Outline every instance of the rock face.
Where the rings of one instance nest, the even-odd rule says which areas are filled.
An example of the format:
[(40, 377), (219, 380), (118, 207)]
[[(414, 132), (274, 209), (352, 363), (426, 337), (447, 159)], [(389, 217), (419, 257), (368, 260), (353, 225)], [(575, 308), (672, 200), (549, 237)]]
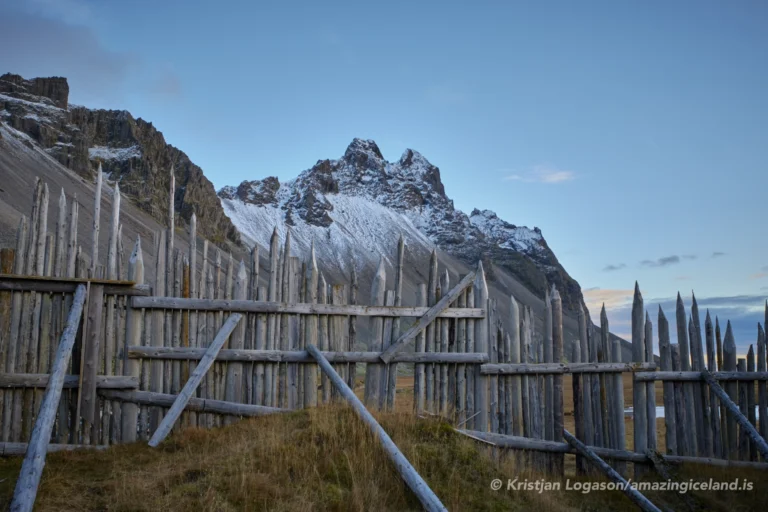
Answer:
[[(357, 244), (359, 251), (377, 257), (380, 243), (395, 243), (380, 239), (397, 232), (412, 233), (413, 240), (419, 237), (471, 266), (483, 259), (489, 281), (494, 281), (494, 268), (503, 268), (541, 299), (548, 285), (554, 284), (561, 292), (565, 310), (574, 311), (583, 301), (580, 288), (560, 264), (538, 228), (530, 229), (505, 222), (492, 211), (476, 209), (469, 215), (455, 208), (442, 183), (439, 169), (418, 152), (408, 148), (397, 162), (387, 162), (373, 140), (354, 139), (340, 159), (320, 161), (293, 180), (281, 184), (275, 177), (243, 182), (237, 187), (224, 187), (218, 192), (224, 208), (244, 235), (253, 241), (265, 245), (274, 223), (282, 221), (291, 228), (298, 240), (323, 237), (333, 249), (326, 257), (352, 254), (347, 245)], [(379, 225), (384, 223), (400, 225), (398, 230)]]
[(184, 152), (166, 143), (162, 134), (151, 123), (135, 118), (127, 111), (109, 110), (95, 110), (68, 104), (69, 87), (65, 78), (55, 77), (26, 80), (16, 74), (0, 75), (0, 120), (27, 138), (26, 143), (39, 145), (53, 158), (86, 179), (93, 180), (99, 161), (110, 182), (119, 182), (122, 193), (133, 200), (137, 206), (159, 220), (166, 220), (168, 211), (169, 170), (173, 164), (176, 184), (175, 200), (176, 222), (188, 221), (194, 211), (198, 214), (198, 233), (214, 242), (240, 243), (240, 234), (223, 211), (212, 183), (205, 177), (202, 170), (190, 160)]

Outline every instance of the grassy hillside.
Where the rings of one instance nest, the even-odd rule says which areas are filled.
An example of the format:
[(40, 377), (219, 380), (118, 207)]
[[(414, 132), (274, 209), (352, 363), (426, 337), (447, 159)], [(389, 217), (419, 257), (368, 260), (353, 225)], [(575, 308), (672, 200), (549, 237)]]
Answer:
[[(368, 429), (345, 406), (329, 406), (307, 411), (242, 421), (227, 428), (208, 430), (190, 429), (174, 435), (156, 450), (142, 443), (114, 447), (104, 452), (52, 453), (48, 458), (35, 510), (120, 511), (191, 510), (221, 511), (240, 510), (326, 510), (349, 511), (380, 510), (419, 510), (419, 503), (402, 482)], [(617, 490), (584, 494), (574, 491), (547, 492), (490, 490), (491, 479), (538, 478), (516, 468), (512, 457), (494, 460), (489, 448), (479, 447), (473, 440), (455, 434), (449, 426), (437, 420), (418, 419), (407, 413), (378, 414), (381, 423), (449, 510), (613, 510), (634, 509), (630, 502)], [(758, 510), (768, 507), (768, 496), (759, 492), (703, 492), (693, 497), (698, 505), (714, 510)], [(0, 459), (0, 506), (7, 508), (22, 459), (18, 458)], [(755, 481), (761, 473), (703, 470), (686, 470), (679, 478), (718, 478), (732, 481), (737, 476)], [(683, 510), (685, 506), (675, 493), (647, 493), (657, 504)]]

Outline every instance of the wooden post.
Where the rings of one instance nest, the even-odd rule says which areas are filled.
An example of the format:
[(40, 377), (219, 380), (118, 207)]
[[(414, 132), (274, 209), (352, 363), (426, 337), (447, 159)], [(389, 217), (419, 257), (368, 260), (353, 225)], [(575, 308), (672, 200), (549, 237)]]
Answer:
[[(382, 365), (380, 368), (379, 399), (378, 410), (387, 410), (387, 406), (389, 387), (389, 373), (388, 371), (389, 365)], [(393, 317), (385, 317), (383, 323), (382, 338), (382, 342), (381, 346), (383, 351), (390, 346), (392, 341), (392, 327)], [(394, 290), (387, 290), (385, 293), (385, 306), (394, 306), (395, 294)]]
[[(318, 325), (319, 323), (317, 345), (321, 351), (326, 351), (330, 350), (330, 343), (332, 342), (329, 338), (329, 317), (326, 315), (320, 315), (318, 318)], [(325, 304), (328, 302), (327, 283), (323, 273), (321, 272), (318, 280), (317, 299), (318, 304)], [(331, 386), (326, 375), (321, 375), (320, 381), (321, 395), (323, 404), (329, 403), (331, 396)]]
[(10, 508), (14, 512), (32, 511), (43, 469), (48, 446), (65, 377), (71, 356), (80, 319), (82, 315), (86, 292), (85, 285), (79, 285), (59, 345), (49, 381), (42, 402), (39, 415), (34, 427), (16, 486)]
[[(511, 328), (510, 335), (510, 363), (521, 363), (520, 352), (520, 310), (518, 302), (514, 296), (510, 296), (510, 324)], [(523, 418), (522, 401), (521, 377), (518, 375), (511, 376), (511, 386), (510, 390), (512, 397), (511, 405), (512, 409), (512, 434), (518, 436), (522, 435), (522, 422)]]
[[(357, 305), (358, 283), (357, 272), (355, 267), (353, 264), (351, 275), (349, 301), (350, 305)], [(349, 329), (348, 350), (352, 350), (356, 346), (357, 322), (357, 317), (353, 314), (349, 319)], [(355, 387), (357, 372), (357, 365), (353, 363), (348, 366), (347, 383), (353, 390)]]
[[(398, 241), (397, 254), (397, 261), (395, 269), (394, 305), (398, 307), (402, 305), (402, 293), (403, 271), (405, 244), (403, 236), (401, 234)], [(396, 389), (397, 379), (397, 363), (389, 363), (388, 368), (387, 410), (393, 411), (395, 406)], [(392, 318), (391, 333), (391, 340), (398, 340), (400, 335), (400, 317)]]
[(101, 199), (103, 175), (101, 162), (99, 165), (96, 180), (96, 187), (94, 197), (94, 210), (92, 236), (91, 267), (90, 272), (94, 278), (96, 274), (96, 268), (98, 264), (98, 248), (100, 225), (100, 217)]
[[(688, 331), (686, 327), (686, 315), (684, 305), (680, 295), (678, 292), (676, 306), (676, 319), (681, 368), (682, 371), (691, 371), (689, 347)], [(695, 412), (693, 383), (681, 383), (684, 397), (685, 415), (688, 421), (695, 422), (698, 417)], [(687, 440), (686, 447), (689, 451), (682, 455), (699, 455), (698, 442), (697, 435), (689, 435)], [(696, 432), (696, 427), (694, 424), (691, 428)]]
[[(709, 401), (710, 425), (712, 436), (712, 448), (714, 456), (720, 458), (725, 458), (723, 447), (719, 406), (719, 403), (714, 393), (709, 393)], [(713, 326), (709, 311), (707, 309), (705, 321), (705, 331), (707, 354), (707, 367), (708, 371), (713, 372), (717, 371)]]
[(338, 391), (350, 404), (358, 415), (370, 428), (373, 433), (381, 442), (382, 446), (389, 457), (393, 462), (398, 472), (420, 501), (426, 511), (448, 511), (400, 451), (385, 431), (367, 410), (354, 393), (338, 375), (327, 360), (317, 349), (314, 345), (308, 344), (306, 349), (317, 361), (321, 369), (329, 378)]
[[(436, 367), (439, 372), (439, 413), (445, 417), (448, 413), (448, 368), (446, 364), (441, 364)], [(448, 352), (449, 338), (449, 326), (447, 320), (442, 319), (436, 324), (439, 329), (440, 337), (440, 341), (439, 352)], [(495, 427), (494, 431), (498, 431), (498, 416), (494, 413), (498, 405), (498, 392), (497, 383), (492, 381), (496, 380), (491, 376), (492, 385), (491, 392), (495, 399), (491, 408), (494, 412), (492, 415), (492, 425), (495, 421)], [(441, 293), (447, 296), (450, 284), (448, 271), (445, 268), (440, 283)], [(490, 351), (492, 362), (497, 356), (495, 347), (491, 346)], [(441, 295), (441, 300), (438, 305), (446, 299), (450, 300), (449, 297)], [(446, 306), (450, 305), (449, 301)]]
[[(563, 361), (563, 350), (564, 346), (562, 304), (562, 300), (557, 289), (553, 285), (552, 300), (553, 330), (553, 360), (558, 363)], [(553, 375), (553, 421), (554, 425), (555, 441), (560, 441), (564, 430), (563, 409), (563, 378), (562, 374)], [(556, 455), (552, 457), (552, 465), (554, 474), (561, 476), (564, 474), (564, 459), (563, 455)]]
[[(190, 378), (186, 383), (160, 425), (149, 442), (150, 447), (156, 447), (166, 438), (174, 424), (182, 412), (205, 375), (215, 360), (216, 356), (230, 335), (238, 325), (242, 317), (240, 313), (233, 313), (227, 320), (212, 342)], [(244, 266), (240, 267), (244, 270)]]
[[(714, 456), (713, 447), (713, 440), (710, 426), (709, 397), (708, 387), (701, 382), (695, 382), (695, 403), (697, 415), (696, 428), (698, 438), (697, 442), (701, 456), (710, 457)], [(705, 369), (702, 333), (698, 305), (695, 296), (692, 291), (691, 319), (690, 338), (691, 347), (692, 369), (695, 371), (700, 371)]]
[[(425, 365), (420, 363), (415, 365), (414, 386), (414, 409), (416, 414), (420, 415), (424, 413), (426, 396), (425, 389)], [(417, 288), (417, 306), (427, 306), (427, 289), (426, 284), (420, 283)], [(416, 335), (415, 348), (415, 353), (424, 353), (426, 348), (426, 333), (423, 331)]]
[(104, 300), (104, 285), (92, 284), (89, 290), (86, 335), (84, 336), (83, 359), (84, 364), (81, 370), (80, 404), (80, 408), (84, 422), (84, 433), (87, 440), (90, 433), (90, 442), (85, 444), (98, 444), (99, 419), (97, 414), (98, 404), (98, 398), (96, 392), (96, 378), (100, 366), (99, 361), (99, 356), (101, 352), (102, 328), (102, 319)]
[[(684, 405), (684, 394), (682, 382), (673, 382), (675, 406), (675, 419), (676, 431), (675, 435), (677, 440), (678, 453), (683, 454), (690, 453), (689, 444), (689, 437), (684, 430), (687, 423), (687, 411)], [(670, 348), (672, 368), (673, 371), (680, 371), (681, 365), (679, 351), (679, 344), (671, 344)]]
[[(765, 440), (761, 438), (758, 432), (745, 416), (741, 413), (736, 405), (707, 370), (702, 370), (702, 375), (712, 391), (718, 396), (727, 409), (741, 426), (744, 433), (753, 441), (764, 460), (768, 459), (768, 444)], [(728, 344), (728, 334), (729, 328), (727, 328), (725, 343)], [(725, 346), (724, 348), (724, 360), (725, 358)]]
[[(314, 239), (311, 246), (309, 260), (307, 263), (307, 302), (313, 304), (317, 304), (318, 279), (319, 281), (318, 268), (315, 254)], [(317, 405), (318, 378), (316, 366), (312, 365), (304, 369), (304, 407), (313, 407)], [(315, 345), (318, 338), (318, 315), (308, 315), (305, 319), (305, 343)]]
[[(748, 416), (748, 409), (747, 400), (748, 388), (747, 383), (743, 381), (738, 381), (738, 407), (741, 413), (746, 419)], [(746, 434), (743, 426), (741, 426), (738, 431), (738, 450), (740, 460), (749, 460), (749, 440)], [(746, 372), (746, 358), (738, 358), (737, 369), (740, 373)]]
[[(597, 376), (584, 375), (579, 378), (583, 381), (579, 385), (582, 396), (580, 401), (583, 408), (583, 412), (580, 416), (583, 423), (582, 432), (580, 433), (578, 427), (576, 435), (579, 439), (583, 439), (589, 445), (595, 445), (595, 429), (599, 425), (593, 424), (593, 417), (594, 419), (592, 398), (593, 396), (591, 383), (593, 379), (597, 379)], [(588, 342), (586, 314), (583, 307), (579, 305), (578, 316), (579, 338), (578, 342), (580, 346), (578, 353), (579, 357), (579, 361), (588, 362), (592, 360), (591, 348)], [(583, 460), (577, 459), (577, 468), (580, 464), (583, 472), (586, 468)], [(549, 440), (554, 440), (554, 436), (545, 438)], [(545, 360), (545, 362), (553, 362), (551, 361)]]
[[(228, 362), (227, 369), (225, 396), (225, 400), (229, 402), (243, 403), (243, 363), (239, 362)], [(241, 259), (234, 286), (234, 299), (244, 300), (247, 293), (247, 274), (245, 264)], [(233, 334), (229, 344), (229, 348), (236, 349), (244, 349), (245, 327), (245, 322), (240, 322)], [(229, 417), (225, 419), (225, 424), (232, 423), (233, 418)], [(195, 384), (190, 393), (196, 389), (198, 383)], [(236, 320), (239, 322), (241, 316)]]
[[(758, 410), (760, 433), (764, 439), (768, 439), (768, 384), (765, 380), (758, 382)], [(758, 338), (757, 343), (758, 347), (757, 364), (757, 372), (766, 372), (766, 339), (765, 332), (761, 324), (758, 322)]]
[[(656, 432), (656, 409), (655, 382), (646, 382), (646, 402), (647, 410), (646, 414), (647, 428), (647, 449), (656, 450), (657, 445)], [(653, 326), (648, 313), (646, 311), (645, 322), (645, 331), (644, 335), (645, 353), (645, 362), (654, 363), (653, 344)]]
[[(455, 420), (462, 425), (466, 419), (466, 403), (467, 389), (466, 376), (467, 364), (459, 364), (455, 366), (456, 393), (454, 405), (456, 409)], [(459, 319), (456, 323), (455, 350), (460, 353), (466, 353), (466, 319)], [(462, 308), (466, 308), (466, 290), (461, 293), (457, 302), (457, 307)], [(510, 345), (508, 340), (507, 345)]]
[[(366, 367), (366, 372), (364, 398), (365, 402), (368, 407), (378, 407), (381, 399), (379, 395), (380, 389), (380, 381), (381, 365), (368, 364)], [(385, 300), (386, 284), (386, 271), (383, 257), (381, 258), (371, 287), (371, 305), (383, 305)], [(382, 352), (383, 318), (377, 317), (371, 317), (371, 325), (370, 329), (371, 335), (371, 343), (370, 350)]]
[[(633, 416), (634, 438), (634, 451), (638, 453), (644, 453), (647, 448), (648, 435), (647, 410), (647, 394), (645, 384), (639, 383), (633, 379)], [(633, 361), (641, 363), (645, 360), (644, 328), (643, 319), (643, 299), (636, 281), (635, 287), (632, 311), (632, 349)], [(635, 479), (646, 473), (645, 469), (637, 465), (635, 469)]]
[(644, 496), (630, 485), (624, 478), (606, 463), (594, 452), (568, 432), (564, 430), (563, 435), (568, 443), (578, 452), (585, 457), (604, 473), (610, 480), (620, 485), (621, 490), (641, 509), (648, 512), (662, 512), (657, 507)]
[[(127, 309), (125, 347), (123, 352), (124, 362), (124, 375), (140, 378), (140, 360), (128, 358), (127, 347), (141, 345), (142, 321), (142, 312), (128, 305)], [(137, 437), (138, 405), (125, 402), (122, 407), (122, 434), (124, 442), (135, 442)], [(137, 283), (144, 283), (144, 264), (140, 238), (138, 235), (128, 266), (128, 279)]]
[[(488, 430), (489, 399), (488, 394), (488, 377), (476, 371), (474, 376), (475, 384), (474, 395), (474, 404), (478, 415), (475, 421), (475, 428), (484, 432)], [(489, 294), (482, 262), (483, 261), (479, 261), (474, 283), (475, 302), (488, 312), (489, 310)], [(489, 353), (489, 333), (488, 316), (486, 313), (486, 318), (475, 323), (474, 339), (475, 343), (475, 351), (482, 353)]]
[[(278, 282), (277, 278), (278, 270), (278, 262), (279, 254), (277, 229), (275, 227), (271, 236), (270, 243), (270, 268), (269, 273), (267, 299), (273, 302), (277, 299)], [(278, 365), (268, 363), (265, 367), (265, 406), (274, 406), (278, 405), (276, 393), (278, 373), (274, 371)], [(275, 314), (269, 314), (267, 318), (266, 348), (273, 351), (276, 347), (276, 324), (277, 318)]]
[[(585, 427), (584, 416), (585, 408), (583, 403), (584, 397), (581, 392), (581, 386), (582, 374), (572, 374), (572, 385), (575, 428), (577, 438), (584, 438), (584, 433)], [(573, 343), (573, 347), (572, 362), (576, 363), (581, 362), (580, 351), (581, 353), (581, 345), (578, 341)], [(580, 455), (576, 455), (576, 468), (577, 474), (584, 474), (586, 469), (583, 457)]]
[[(736, 424), (737, 420), (734, 408), (730, 408), (724, 401), (722, 397), (720, 397), (723, 404), (727, 412), (727, 433), (728, 439), (727, 448), (728, 458), (732, 460), (738, 460), (738, 430)], [(723, 344), (723, 371), (735, 371), (737, 367), (737, 362), (735, 342), (731, 328), (730, 321), (728, 321)], [(736, 381), (730, 381), (725, 384), (725, 388), (729, 397), (728, 400), (732, 403), (738, 401), (738, 385)]]
[[(613, 381), (612, 398), (613, 404), (612, 408), (614, 415), (614, 422), (615, 426), (613, 447), (618, 450), (625, 450), (626, 444), (626, 439), (624, 415), (624, 387), (622, 374), (617, 373), (612, 377)], [(611, 355), (613, 362), (618, 363), (622, 361), (622, 353), (621, 342), (618, 337), (614, 337)], [(600, 319), (601, 323), (601, 333), (609, 333), (609, 323), (604, 303), (601, 309)], [(625, 462), (616, 461), (616, 470), (622, 475), (626, 475), (627, 471)]]
[[(157, 252), (156, 260), (155, 287), (153, 291), (156, 296), (165, 296), (166, 244), (166, 231), (160, 231), (160, 232), (156, 248)], [(162, 310), (154, 310), (152, 313), (152, 333), (149, 345), (156, 347), (163, 347), (164, 316)], [(150, 380), (149, 384), (151, 392), (163, 393), (163, 361), (152, 361), (150, 369)], [(150, 423), (149, 427), (152, 431), (156, 430), (162, 419), (163, 412), (160, 408), (154, 407), (150, 411)]]
[[(437, 302), (438, 274), (438, 266), (436, 250), (433, 249), (430, 258), (428, 278), (427, 299), (428, 306), (434, 306)], [(426, 394), (426, 410), (430, 412), (435, 412), (435, 366), (431, 364), (426, 366), (425, 378), (426, 382), (425, 388)], [(433, 323), (429, 323), (426, 329), (426, 352), (435, 352), (436, 325)]]
[[(751, 424), (757, 429), (756, 412), (755, 381), (746, 381), (744, 384), (746, 385), (747, 403), (748, 418)], [(755, 373), (755, 356), (753, 346), (750, 344), (746, 361), (747, 372)], [(755, 461), (757, 460), (756, 451), (756, 446), (752, 440), (749, 444), (749, 456), (748, 460)]]
[[(663, 384), (663, 395), (665, 414), (664, 412), (666, 448), (668, 454), (674, 455), (678, 455), (677, 440), (676, 431), (677, 433), (674, 391), (674, 384), (666, 380)], [(668, 322), (659, 304), (658, 315), (658, 328), (660, 361), (661, 371), (672, 371), (671, 350), (671, 346)]]

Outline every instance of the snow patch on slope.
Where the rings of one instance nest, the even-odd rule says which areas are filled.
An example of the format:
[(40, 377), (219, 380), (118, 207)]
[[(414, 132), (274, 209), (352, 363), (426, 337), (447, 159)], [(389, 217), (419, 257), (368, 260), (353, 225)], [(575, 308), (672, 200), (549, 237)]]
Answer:
[(127, 148), (115, 148), (100, 146), (89, 148), (89, 159), (116, 160), (120, 161), (127, 160), (131, 158), (141, 158), (142, 155), (139, 146), (135, 145)]
[(284, 241), (287, 229), (291, 232), (293, 252), (298, 255), (306, 256), (314, 239), (318, 259), (322, 258), (324, 265), (332, 265), (344, 273), (350, 273), (353, 264), (357, 268), (370, 263), (376, 263), (381, 255), (392, 265), (392, 253), (400, 234), (404, 237), (405, 243), (414, 248), (431, 249), (435, 246), (406, 216), (366, 198), (327, 193), (324, 197), (334, 206), (331, 215), (333, 222), (328, 228), (309, 224), (296, 217), (293, 226), (286, 225), (283, 210), (277, 207), (248, 204), (238, 200), (220, 198), (225, 212), (246, 238), (268, 249), (273, 228), (277, 227), (279, 237)]

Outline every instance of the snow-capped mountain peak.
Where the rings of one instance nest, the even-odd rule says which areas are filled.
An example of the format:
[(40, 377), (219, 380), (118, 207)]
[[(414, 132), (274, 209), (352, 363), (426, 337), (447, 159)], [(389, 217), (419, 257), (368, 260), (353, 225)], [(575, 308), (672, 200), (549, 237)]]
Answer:
[(334, 160), (321, 160), (292, 180), (282, 183), (275, 177), (243, 182), (237, 187), (224, 187), (218, 193), (225, 211), (246, 238), (266, 247), (275, 224), (279, 231), (291, 230), (295, 248), (308, 247), (312, 239), (325, 239), (330, 242), (322, 257), (336, 261), (338, 270), (348, 271), (349, 262), (358, 261), (361, 256), (375, 264), (380, 254), (386, 254), (394, 247), (400, 234), (404, 234), (412, 250), (430, 251), (435, 246), (471, 265), (482, 259), (506, 269), (536, 294), (543, 297), (547, 283), (555, 283), (564, 293), (568, 307), (581, 303), (580, 289), (560, 265), (538, 229), (516, 226), (501, 219), (491, 210), (474, 210), (469, 216), (456, 208), (446, 193), (438, 168), (417, 151), (407, 148), (397, 162), (388, 162), (374, 141), (356, 138), (349, 145), (341, 158)]

